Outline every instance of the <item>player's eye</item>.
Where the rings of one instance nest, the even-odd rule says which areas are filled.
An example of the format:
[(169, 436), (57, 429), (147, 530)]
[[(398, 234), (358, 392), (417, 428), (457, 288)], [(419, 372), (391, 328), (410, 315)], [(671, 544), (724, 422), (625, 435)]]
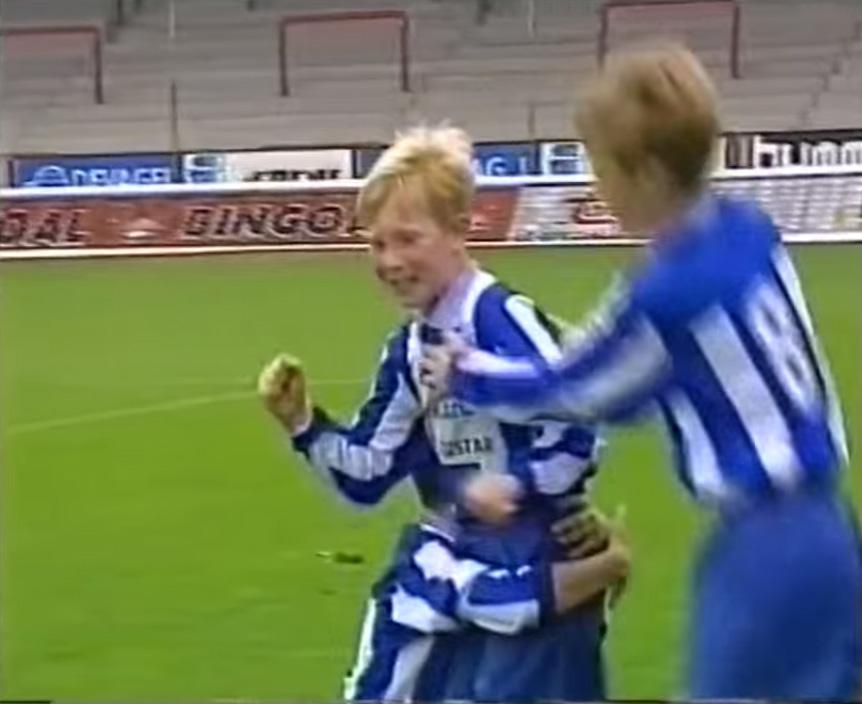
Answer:
[(411, 246), (417, 243), (421, 236), (418, 232), (411, 230), (402, 230), (397, 235), (397, 243), (402, 246)]

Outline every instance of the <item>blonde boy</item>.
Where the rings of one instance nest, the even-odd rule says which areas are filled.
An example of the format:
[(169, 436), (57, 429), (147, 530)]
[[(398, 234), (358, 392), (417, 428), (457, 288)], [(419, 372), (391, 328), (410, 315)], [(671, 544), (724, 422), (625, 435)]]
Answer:
[(451, 128), (419, 128), (402, 135), (377, 163), (358, 197), (358, 218), (369, 234), (373, 267), (378, 278), (410, 316), (386, 342), (372, 391), (350, 426), (340, 426), (310, 403), (299, 364), (279, 358), (261, 376), (261, 392), (270, 411), (292, 433), (294, 446), (339, 493), (361, 504), (375, 504), (399, 479), (412, 478), (423, 506), (421, 520), (406, 529), (389, 568), (373, 590), (359, 654), (346, 696), (355, 699), (469, 699), (511, 701), (603, 699), (604, 695), (601, 648), (604, 627), (602, 593), (626, 575), (629, 555), (617, 537), (598, 536), (606, 545), (578, 545), (577, 554), (600, 552), (583, 560), (567, 561), (571, 553), (551, 537), (552, 526), (583, 504), (587, 479), (594, 473), (598, 441), (590, 427), (554, 424), (503, 424), (450, 397), (429, 401), (419, 385), (418, 366), (422, 349), (439, 343), (445, 331), (457, 331), (479, 346), (550, 360), (558, 354), (557, 330), (528, 299), (514, 294), (473, 263), (465, 248), (473, 194), (470, 144), (464, 132)]

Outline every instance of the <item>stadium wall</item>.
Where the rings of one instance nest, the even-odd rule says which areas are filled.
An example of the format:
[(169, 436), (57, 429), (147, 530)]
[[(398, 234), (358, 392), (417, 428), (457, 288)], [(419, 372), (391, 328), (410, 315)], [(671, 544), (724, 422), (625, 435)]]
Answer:
[[(361, 249), (366, 243), (354, 220), (354, 200), (361, 181), (353, 180), (93, 187), (0, 189), (0, 259), (63, 258), (71, 257), (188, 254), (249, 251), (315, 251)], [(487, 247), (632, 245), (640, 241), (624, 233), (595, 192), (592, 175), (533, 177), (481, 177), (474, 204), (469, 237), (471, 246)], [(862, 242), (862, 167), (802, 167), (723, 170), (714, 174), (713, 188), (720, 193), (756, 199), (774, 218), (789, 242)]]

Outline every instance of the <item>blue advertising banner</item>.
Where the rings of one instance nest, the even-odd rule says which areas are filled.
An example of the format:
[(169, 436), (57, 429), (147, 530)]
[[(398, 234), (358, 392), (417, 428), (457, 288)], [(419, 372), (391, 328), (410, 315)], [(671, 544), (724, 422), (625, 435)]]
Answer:
[[(482, 143), (474, 145), (474, 169), (477, 175), (488, 176), (517, 176), (538, 174), (538, 156), (536, 146), (533, 142), (514, 142), (512, 143)], [(354, 150), (354, 162), (353, 175), (357, 178), (365, 178), (384, 149), (381, 146)]]
[(534, 143), (528, 142), (518, 143), (499, 143), (477, 144), (474, 148), (474, 168), (477, 175), (492, 176), (511, 176), (534, 175), (538, 173), (536, 149)]
[(124, 155), (33, 157), (16, 158), (13, 162), (12, 187), (47, 187), (138, 185), (164, 184), (173, 182), (175, 173), (172, 156), (168, 154), (132, 154)]

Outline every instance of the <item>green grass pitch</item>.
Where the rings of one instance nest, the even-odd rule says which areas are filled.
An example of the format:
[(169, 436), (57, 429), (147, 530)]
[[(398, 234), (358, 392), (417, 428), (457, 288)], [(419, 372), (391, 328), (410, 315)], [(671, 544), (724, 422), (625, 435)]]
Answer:
[[(43, 697), (84, 700), (179, 700), (235, 697), (273, 699), (335, 698), (350, 660), (365, 596), (403, 522), (415, 513), (412, 494), (403, 490), (376, 511), (356, 512), (330, 497), (291, 454), (250, 393), (256, 373), (271, 354), (284, 348), (306, 359), (317, 399), (345, 416), (364, 395), (383, 335), (399, 315), (373, 282), (364, 254), (23, 263), (4, 265), (0, 287), (0, 444), (2, 448), (1, 661), (6, 698)], [(678, 690), (684, 639), (687, 561), (702, 524), (673, 481), (657, 431), (613, 434), (596, 493), (605, 506), (626, 502), (637, 563), (631, 589), (613, 621), (608, 653), (614, 695), (667, 696)], [(839, 246), (802, 248), (795, 252), (843, 397), (852, 439), (862, 438), (859, 362), (862, 357), (862, 247)], [(483, 253), (480, 260), (553, 311), (573, 318), (582, 313), (632, 251), (558, 249)], [(335, 564), (316, 553), (341, 550), (364, 554), (363, 565)], [(858, 469), (850, 481), (857, 503), (862, 497)]]

